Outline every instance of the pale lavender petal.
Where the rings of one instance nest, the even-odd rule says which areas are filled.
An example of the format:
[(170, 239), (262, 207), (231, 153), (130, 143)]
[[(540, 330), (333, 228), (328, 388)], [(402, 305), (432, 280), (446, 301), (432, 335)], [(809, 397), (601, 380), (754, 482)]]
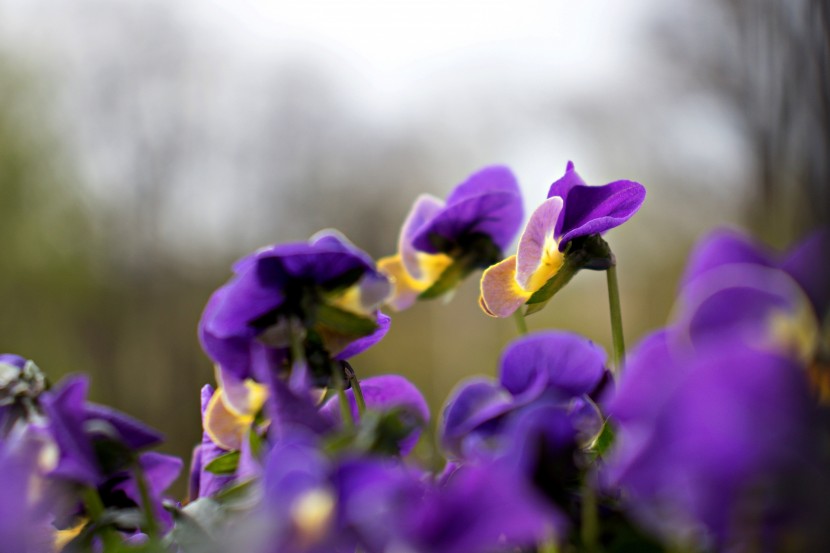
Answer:
[(545, 247), (547, 243), (553, 240), (555, 228), (563, 206), (563, 201), (561, 197), (551, 197), (544, 201), (532, 214), (520, 238), (516, 258), (516, 280), (522, 287), (527, 288), (532, 276), (542, 262), (544, 257)]

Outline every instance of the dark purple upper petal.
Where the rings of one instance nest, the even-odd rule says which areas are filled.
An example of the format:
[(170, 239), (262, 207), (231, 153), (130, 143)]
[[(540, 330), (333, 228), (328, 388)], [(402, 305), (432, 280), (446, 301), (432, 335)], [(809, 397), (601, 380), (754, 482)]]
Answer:
[(811, 234), (789, 252), (782, 263), (781, 268), (797, 281), (809, 298), (820, 320), (827, 314), (830, 307), (830, 229), (823, 228)]
[(601, 234), (622, 224), (637, 212), (645, 199), (645, 188), (635, 181), (620, 180), (601, 186), (573, 186), (565, 199), (563, 212), (560, 216), (561, 225), (557, 225), (560, 233), (559, 244), (560, 252), (573, 239), (594, 234)]
[(605, 365), (606, 355), (604, 350), (589, 340), (576, 334), (558, 331), (545, 331), (534, 333), (516, 340), (510, 344), (503, 354), (500, 364), (500, 381), (502, 386), (516, 397), (517, 402), (526, 403), (535, 399), (546, 389), (566, 398), (592, 393), (604, 378), (607, 371)]
[(85, 434), (84, 425), (87, 418), (85, 405), (88, 387), (88, 377), (81, 375), (65, 378), (57, 387), (41, 396), (41, 404), (47, 416), (51, 432), (59, 448), (59, 459), (57, 467), (50, 473), (54, 476), (71, 480), (96, 487), (102, 475), (90, 440)]
[(139, 449), (153, 446), (162, 442), (163, 438), (161, 433), (141, 422), (109, 407), (92, 403), (87, 403), (85, 408), (86, 412), (86, 420), (102, 420), (112, 425), (123, 443), (131, 449)]
[(441, 442), (446, 450), (456, 456), (463, 457), (462, 442), (466, 436), (479, 427), (511, 411), (514, 407), (513, 399), (508, 392), (497, 383), (483, 378), (474, 378), (467, 381), (454, 392), (448, 400), (443, 412), (441, 428)]
[[(515, 177), (507, 167), (493, 165), (474, 174), (452, 191), (448, 199), (446, 207), (440, 210), (428, 221), (420, 226), (418, 230), (412, 234), (412, 244), (415, 249), (429, 253), (446, 253), (463, 242), (465, 238), (477, 233), (487, 235), (502, 251), (508, 247), (520, 229), (523, 217), (523, 205), (519, 188)], [(436, 244), (435, 237), (439, 238), (441, 244)]]

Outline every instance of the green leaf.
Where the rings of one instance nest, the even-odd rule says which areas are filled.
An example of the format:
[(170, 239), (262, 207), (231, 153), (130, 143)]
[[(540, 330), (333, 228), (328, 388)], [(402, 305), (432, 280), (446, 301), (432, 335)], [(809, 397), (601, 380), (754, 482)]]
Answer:
[(334, 331), (339, 334), (358, 337), (370, 335), (377, 329), (377, 324), (370, 319), (342, 309), (326, 304), (322, 304), (318, 306), (316, 313), (316, 322)]
[(596, 455), (601, 457), (605, 454), (613, 443), (615, 438), (615, 433), (613, 428), (607, 421), (604, 422), (601, 430), (591, 447), (591, 448)]
[(230, 475), (234, 473), (238, 466), (240, 455), (240, 451), (232, 451), (215, 458), (204, 467), (204, 470), (217, 475)]

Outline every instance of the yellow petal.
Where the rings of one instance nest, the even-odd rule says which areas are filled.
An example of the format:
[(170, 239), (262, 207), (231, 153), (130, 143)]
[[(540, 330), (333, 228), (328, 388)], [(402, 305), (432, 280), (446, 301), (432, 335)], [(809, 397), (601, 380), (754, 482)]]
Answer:
[(516, 271), (516, 255), (509, 257), (485, 270), (481, 279), (481, 294), (479, 302), (483, 310), (489, 315), (495, 317), (508, 317), (529, 299), (532, 293), (522, 288), (517, 282), (515, 277)]
[(254, 413), (246, 414), (240, 414), (229, 408), (223, 399), (222, 388), (218, 388), (214, 393), (205, 409), (203, 425), (205, 431), (213, 442), (226, 450), (241, 450), (242, 441), (253, 423), (254, 419)]

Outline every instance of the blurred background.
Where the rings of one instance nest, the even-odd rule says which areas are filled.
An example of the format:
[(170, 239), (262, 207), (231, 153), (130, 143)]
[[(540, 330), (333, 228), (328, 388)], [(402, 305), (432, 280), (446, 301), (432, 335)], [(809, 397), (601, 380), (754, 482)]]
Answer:
[[(830, 161), (830, 7), (825, 0), (647, 0), (570, 2), (563, 0), (305, 1), (263, 0), (0, 0), (0, 350), (33, 358), (54, 380), (71, 371), (92, 374), (94, 400), (111, 404), (165, 431), (168, 451), (186, 458), (199, 438), (199, 387), (212, 380), (212, 369), (196, 340), (196, 324), (209, 294), (228, 279), (230, 262), (263, 244), (305, 239), (321, 228), (336, 227), (375, 257), (394, 253), (399, 226), (414, 198), (423, 191), (442, 196), (470, 173), (489, 163), (508, 163), (520, 178), (529, 214), (571, 159), (590, 185), (624, 178), (643, 182), (649, 193), (640, 214), (606, 237), (618, 256), (627, 344), (666, 321), (685, 256), (696, 239), (716, 226), (739, 226), (779, 249), (828, 219), (828, 165)], [(516, 334), (511, 320), (490, 320), (477, 308), (478, 278), (471, 278), (449, 303), (423, 303), (395, 316), (388, 338), (352, 363), (360, 375), (402, 372), (424, 391), (436, 415), (450, 390), (465, 375), (495, 373), (500, 350)], [(611, 345), (604, 274), (584, 272), (542, 312), (529, 319), (531, 329), (566, 328)]]

